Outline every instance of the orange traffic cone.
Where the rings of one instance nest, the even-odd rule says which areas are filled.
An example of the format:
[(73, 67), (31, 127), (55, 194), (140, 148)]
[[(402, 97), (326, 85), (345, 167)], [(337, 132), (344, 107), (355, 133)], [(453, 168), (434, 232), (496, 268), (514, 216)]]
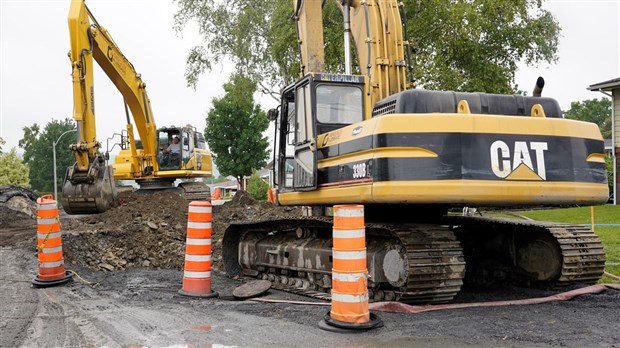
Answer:
[(270, 188), (267, 189), (267, 202), (275, 205), (276, 199), (275, 189), (270, 187)]
[(212, 207), (210, 202), (206, 201), (192, 201), (189, 205), (184, 270), (183, 285), (179, 293), (186, 296), (209, 298), (217, 297), (218, 293), (211, 290), (211, 269), (212, 261), (211, 256), (212, 252), (211, 247), (212, 225)]
[(72, 279), (72, 274), (65, 271), (60, 228), (57, 203), (50, 194), (37, 199), (37, 238), (38, 260), (38, 274), (32, 282), (33, 286), (38, 287), (48, 287), (66, 283)]
[(319, 326), (322, 329), (335, 332), (355, 330), (365, 330), (383, 326), (383, 321), (369, 312), (367, 281), (368, 277), (366, 251), (364, 213), (364, 207), (360, 205), (334, 205), (332, 260), (333, 258), (331, 304), (331, 311), (325, 315)]

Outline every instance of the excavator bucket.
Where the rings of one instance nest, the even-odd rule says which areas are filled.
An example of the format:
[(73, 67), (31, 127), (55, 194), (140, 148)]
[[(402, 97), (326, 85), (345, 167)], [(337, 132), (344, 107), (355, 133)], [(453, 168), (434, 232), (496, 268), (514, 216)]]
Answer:
[(83, 177), (78, 173), (74, 171), (74, 167), (68, 167), (63, 186), (62, 193), (62, 200), (63, 209), (69, 214), (93, 214), (105, 212), (116, 204), (117, 192), (114, 183), (112, 166), (101, 165), (99, 166), (92, 166), (88, 172), (88, 176)]

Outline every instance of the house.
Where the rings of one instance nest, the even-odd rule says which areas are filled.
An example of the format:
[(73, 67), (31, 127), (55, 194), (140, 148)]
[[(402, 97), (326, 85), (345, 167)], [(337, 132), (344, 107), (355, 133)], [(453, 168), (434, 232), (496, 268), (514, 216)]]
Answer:
[[(274, 178), (272, 169), (273, 163), (271, 160), (265, 167), (259, 170), (258, 171), (259, 175), (265, 182), (269, 183), (270, 187), (274, 187), (274, 183), (273, 178)], [(250, 178), (250, 176), (244, 176), (242, 180), (243, 187), (247, 189), (247, 183)]]
[(612, 138), (610, 144), (610, 150), (613, 149), (612, 153), (614, 173), (613, 198), (613, 204), (618, 205), (618, 198), (620, 191), (620, 162), (617, 157), (620, 157), (620, 77), (591, 85), (587, 89), (592, 91), (596, 91), (604, 94), (612, 99)]
[(229, 198), (235, 195), (238, 190), (238, 184), (237, 180), (230, 180), (228, 181), (206, 185), (209, 186), (211, 193), (211, 199), (214, 204), (218, 203), (221, 204), (225, 198)]
[(604, 139), (604, 151), (606, 156), (612, 157), (613, 152), (612, 139)]

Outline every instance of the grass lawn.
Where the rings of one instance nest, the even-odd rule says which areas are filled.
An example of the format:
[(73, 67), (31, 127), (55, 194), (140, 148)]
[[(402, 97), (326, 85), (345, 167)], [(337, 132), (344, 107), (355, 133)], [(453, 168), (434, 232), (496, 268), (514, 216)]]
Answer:
[[(521, 212), (519, 214), (535, 220), (543, 221), (562, 222), (576, 224), (585, 224), (589, 225), (591, 222), (591, 207), (574, 208), (540, 210)], [(620, 276), (620, 226), (595, 226), (594, 230), (603, 243), (607, 258), (605, 270), (609, 273)], [(607, 205), (603, 206), (594, 206), (594, 224), (620, 224), (620, 206)], [(620, 283), (604, 276), (601, 283)]]

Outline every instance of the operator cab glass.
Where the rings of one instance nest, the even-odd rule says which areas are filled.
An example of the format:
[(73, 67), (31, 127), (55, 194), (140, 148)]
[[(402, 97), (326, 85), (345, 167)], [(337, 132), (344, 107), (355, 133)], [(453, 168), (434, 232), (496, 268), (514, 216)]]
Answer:
[[(186, 146), (183, 142), (187, 142), (187, 136), (186, 132), (181, 132), (180, 129), (171, 128), (169, 129), (162, 129), (158, 130), (158, 154), (157, 159), (160, 170), (177, 170), (181, 168), (182, 160), (183, 155), (189, 156), (189, 142)], [(180, 138), (175, 143), (174, 137)]]
[(337, 84), (339, 85), (322, 84), (318, 84), (316, 88), (316, 108), (317, 130), (319, 134), (339, 128), (354, 123), (359, 122), (363, 120), (363, 92), (361, 86)]

